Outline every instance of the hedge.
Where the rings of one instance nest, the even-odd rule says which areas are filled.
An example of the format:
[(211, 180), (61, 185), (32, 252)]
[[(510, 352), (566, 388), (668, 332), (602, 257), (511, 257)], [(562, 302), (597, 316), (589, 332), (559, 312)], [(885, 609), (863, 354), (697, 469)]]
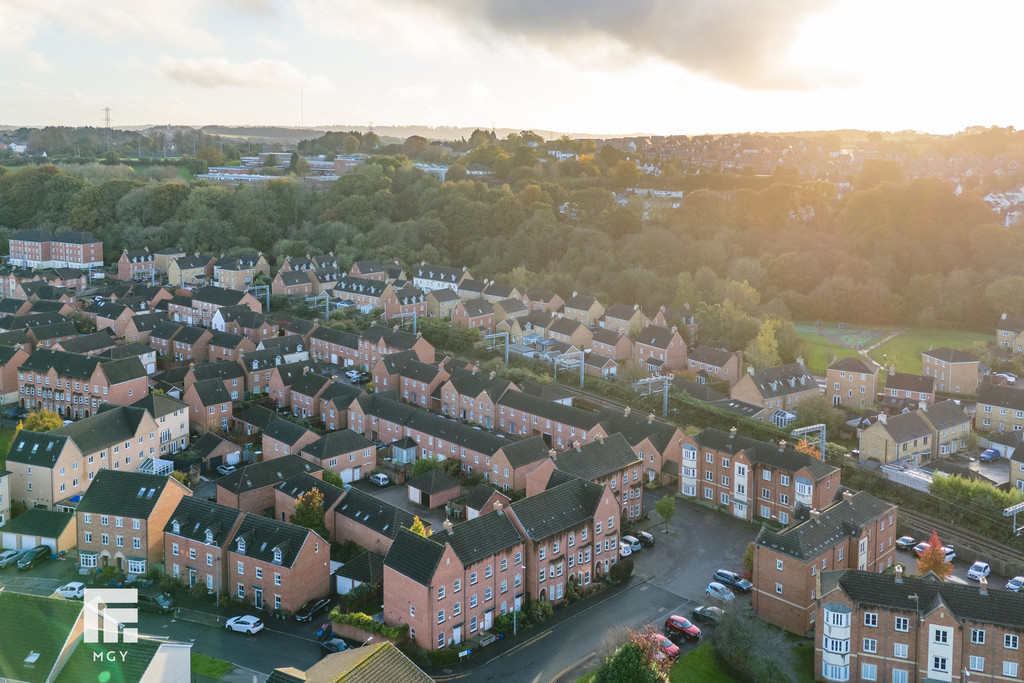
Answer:
[(330, 614), (330, 619), (336, 623), (349, 625), (371, 633), (379, 634), (391, 640), (400, 640), (406, 636), (409, 628), (407, 624), (391, 627), (375, 621), (371, 616), (364, 613), (340, 613), (336, 607)]

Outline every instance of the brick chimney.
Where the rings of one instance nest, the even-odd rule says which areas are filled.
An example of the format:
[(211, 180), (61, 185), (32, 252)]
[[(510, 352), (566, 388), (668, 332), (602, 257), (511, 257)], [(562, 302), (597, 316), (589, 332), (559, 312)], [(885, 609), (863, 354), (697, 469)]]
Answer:
[(785, 440), (780, 440), (779, 445), (779, 451), (781, 452), (785, 451), (785, 450), (787, 443)]
[(548, 454), (549, 457), (554, 458), (557, 456), (557, 451), (554, 449), (549, 449)]
[(624, 410), (624, 417), (629, 417), (629, 416), (631, 412), (631, 408), (627, 405)]
[(491, 371), (489, 375), (489, 379), (492, 380), (494, 380), (496, 376), (496, 372), (495, 371)]
[(855, 495), (853, 491), (849, 489), (844, 489), (843, 494), (843, 499), (847, 501), (852, 500), (854, 496)]
[(812, 508), (809, 513), (810, 514), (810, 518), (814, 520), (820, 519), (820, 510)]
[(656, 415), (652, 412), (648, 414), (647, 418), (647, 422), (649, 425), (653, 423), (655, 419)]
[(573, 447), (577, 452), (581, 452), (581, 447), (580, 442), (577, 440), (573, 442)]
[(730, 439), (734, 438), (737, 433), (737, 429), (734, 425), (733, 427), (731, 427), (729, 431)]
[(980, 595), (988, 595), (988, 582), (986, 578), (982, 577), (979, 582), (979, 591)]
[(303, 374), (304, 376), (310, 373), (310, 368), (307, 366), (304, 366), (303, 369)]
[(895, 583), (899, 584), (903, 583), (903, 569), (902, 565), (898, 564), (895, 567)]
[(493, 506), (495, 511), (499, 513), (500, 514), (504, 514), (503, 507), (503, 503), (499, 500), (494, 502)]
[(605, 443), (604, 442), (604, 435), (600, 433), (597, 433), (596, 438), (597, 442), (601, 444)]
[(453, 525), (451, 521), (447, 519), (443, 523), (443, 527), (446, 532), (449, 536), (453, 534)]

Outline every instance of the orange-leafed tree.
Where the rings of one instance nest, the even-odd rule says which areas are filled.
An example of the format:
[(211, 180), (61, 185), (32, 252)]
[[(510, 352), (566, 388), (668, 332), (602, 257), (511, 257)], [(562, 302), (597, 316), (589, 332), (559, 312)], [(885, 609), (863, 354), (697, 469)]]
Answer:
[(945, 580), (953, 573), (953, 564), (945, 560), (945, 553), (938, 535), (934, 529), (928, 542), (929, 547), (921, 556), (917, 561), (917, 570), (918, 574), (923, 575), (929, 572), (933, 572), (940, 580)]
[(802, 439), (795, 445), (795, 450), (812, 456), (820, 460), (823, 459), (821, 451), (817, 448), (809, 444), (809, 443), (806, 439)]

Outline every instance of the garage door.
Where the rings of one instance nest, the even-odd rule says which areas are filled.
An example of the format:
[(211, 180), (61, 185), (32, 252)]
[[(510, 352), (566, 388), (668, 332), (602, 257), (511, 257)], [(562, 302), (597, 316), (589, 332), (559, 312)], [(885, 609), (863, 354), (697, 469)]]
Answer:
[(19, 549), (18, 544), (18, 534), (6, 532), (0, 536), (0, 545), (5, 549)]
[(44, 545), (48, 546), (53, 553), (57, 553), (57, 543), (55, 538), (43, 537), (38, 539), (37, 545)]
[(37, 538), (33, 536), (26, 535), (22, 535), (21, 542), (21, 548), (28, 549), (32, 548), (38, 545)]
[(227, 464), (232, 465), (237, 465), (240, 461), (240, 451), (235, 451), (226, 455)]
[(358, 470), (351, 469), (346, 469), (341, 471), (341, 476), (343, 483), (351, 483), (354, 479), (353, 472)]

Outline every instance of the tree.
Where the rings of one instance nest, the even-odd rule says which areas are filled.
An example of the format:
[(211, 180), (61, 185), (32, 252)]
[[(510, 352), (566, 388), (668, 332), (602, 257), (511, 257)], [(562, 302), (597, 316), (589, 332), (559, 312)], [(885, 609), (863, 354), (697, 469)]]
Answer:
[(411, 474), (411, 478), (414, 479), (429, 471), (440, 467), (439, 463), (431, 458), (420, 458), (413, 463)]
[(917, 570), (918, 574), (923, 575), (929, 572), (933, 573), (941, 580), (945, 580), (953, 573), (953, 566), (951, 562), (946, 561), (945, 554), (938, 536), (937, 532), (934, 529), (928, 542), (929, 546), (921, 555), (917, 561)]
[(324, 522), (324, 497), (318, 488), (314, 487), (300, 495), (296, 500), (295, 511), (290, 520), (292, 524), (307, 528), (319, 534), (325, 539), (330, 538)]
[(806, 439), (801, 439), (794, 447), (796, 451), (810, 455), (815, 458), (820, 460), (824, 460), (822, 453), (818, 448), (811, 446)]
[(63, 420), (60, 415), (55, 412), (47, 410), (41, 410), (30, 414), (23, 420), (23, 428), (27, 430), (39, 432), (47, 432), (63, 426)]
[(607, 659), (598, 673), (596, 680), (602, 683), (657, 683), (662, 679), (649, 664), (647, 650), (633, 641), (632, 636), (630, 641), (621, 647)]
[(775, 317), (765, 319), (761, 324), (756, 337), (750, 343), (744, 353), (744, 358), (749, 360), (757, 371), (780, 366), (781, 361), (778, 351), (778, 343), (776, 335), (781, 326), (782, 321)]
[(429, 534), (424, 525), (418, 516), (414, 516), (414, 520), (412, 525), (409, 530), (424, 537), (429, 537)]
[(766, 683), (783, 683), (795, 680), (793, 648), (781, 630), (771, 626), (760, 619), (749, 605), (737, 604), (735, 600), (724, 613), (712, 636), (712, 646), (720, 658), (739, 674), (737, 679), (759, 681)]
[(664, 519), (666, 534), (668, 531), (668, 525), (675, 513), (676, 509), (674, 497), (670, 494), (667, 494), (656, 503), (656, 512)]
[(751, 541), (746, 548), (742, 559), (745, 571), (745, 575), (748, 577), (752, 576), (753, 568), (753, 558), (755, 550), (753, 541)]
[(359, 139), (353, 135), (347, 134), (342, 140), (342, 152), (347, 155), (353, 154), (359, 151), (360, 145)]

